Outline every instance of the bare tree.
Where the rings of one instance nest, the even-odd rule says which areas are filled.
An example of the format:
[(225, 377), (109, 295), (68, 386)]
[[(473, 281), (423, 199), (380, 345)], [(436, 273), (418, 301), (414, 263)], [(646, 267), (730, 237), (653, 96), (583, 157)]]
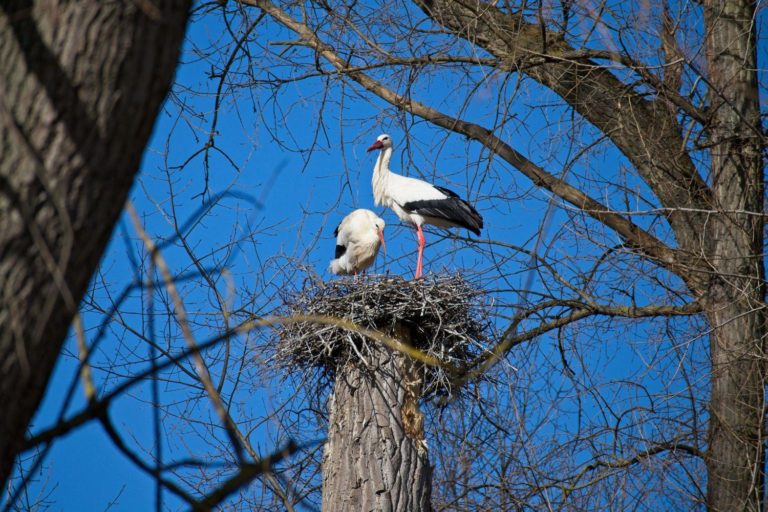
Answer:
[[(289, 323), (281, 329), (277, 358), (287, 369), (304, 374), (320, 371), (332, 378), (333, 391), (329, 397), (327, 434), (322, 463), (322, 502), (324, 510), (349, 509), (406, 511), (432, 511), (431, 468), (425, 434), (424, 415), (419, 404), (426, 398), (453, 393), (452, 381), (459, 368), (478, 352), (478, 340), (483, 337), (481, 318), (487, 313), (477, 303), (478, 294), (458, 275), (409, 282), (397, 277), (363, 277), (330, 283), (310, 278), (302, 291), (287, 298), (286, 310), (302, 321)], [(309, 378), (305, 385), (310, 396), (322, 393), (325, 380)]]
[[(757, 59), (756, 4), (748, 1), (705, 1), (701, 5), (668, 3), (611, 10), (572, 2), (527, 4), (476, 1), (414, 1), (421, 14), (406, 3), (390, 3), (385, 9), (374, 10), (354, 4), (317, 2), (302, 11), (265, 0), (248, 0), (241, 3), (256, 6), (291, 31), (318, 56), (313, 73), (322, 76), (337, 74), (404, 113), (480, 143), (486, 156), (507, 163), (570, 209), (583, 213), (583, 226), (601, 225), (620, 240), (606, 255), (619, 250), (643, 259), (656, 273), (681, 279), (688, 301), (683, 308), (615, 308), (585, 281), (571, 288), (580, 298), (570, 305), (563, 301), (534, 303), (532, 311), (559, 309), (559, 328), (588, 317), (605, 315), (630, 317), (702, 313), (708, 322), (709, 365), (711, 373), (705, 419), (707, 435), (690, 454), (703, 457), (707, 470), (706, 504), (710, 510), (758, 510), (763, 495), (764, 435), (765, 334), (763, 239), (763, 183), (765, 136), (761, 125)], [(536, 90), (549, 90), (560, 99), (562, 108), (597, 132), (596, 141), (619, 153), (629, 178), (619, 182), (617, 170), (587, 170), (594, 178), (569, 177), (566, 170), (579, 164), (578, 156), (568, 161), (562, 173), (544, 168), (509, 141), (511, 103), (499, 86), (500, 107), (488, 110), (489, 123), (473, 119), (469, 96), (459, 109), (445, 102), (440, 111), (423, 92), (423, 83), (441, 76), (478, 83), (474, 88), (514, 75), (529, 79)], [(523, 340), (514, 321), (502, 338), (495, 352), (504, 353)], [(605, 201), (594, 197), (596, 182), (610, 188)], [(671, 444), (655, 443), (651, 453), (669, 451)], [(704, 32), (695, 30), (696, 20), (704, 20)], [(590, 280), (601, 267), (598, 257)], [(632, 217), (647, 214), (651, 222)]]
[[(182, 94), (173, 98), (178, 125), (189, 125), (198, 148), (176, 168), (167, 165), (168, 196), (155, 202), (173, 229), (156, 247), (184, 253), (186, 263), (173, 270), (176, 283), (198, 303), (180, 320), (165, 279), (155, 271), (150, 254), (136, 254), (139, 281), (159, 312), (144, 308), (139, 321), (122, 315), (121, 300), (90, 293), (84, 305), (122, 333), (120, 359), (99, 367), (117, 390), (124, 389), (116, 370), (183, 390), (184, 398), (156, 399), (157, 424), (173, 430), (175, 436), (159, 436), (167, 450), (143, 447), (152, 461), (141, 469), (157, 478), (158, 488), (180, 491), (190, 505), (204, 503), (215, 481), (219, 503), (235, 488), (244, 508), (269, 510), (321, 504), (320, 443), (328, 426), (323, 393), (301, 394), (301, 378), (275, 384), (263, 318), (311, 272), (303, 268), (322, 232), (337, 204), (355, 203), (371, 164), (354, 153), (384, 130), (400, 139), (393, 168), (459, 188), (492, 223), (481, 240), (429, 232), (428, 267), (457, 267), (487, 295), (495, 313), (493, 343), (464, 368), (454, 385), (469, 385), (472, 401), (424, 407), (436, 510), (568, 509), (572, 510), (763, 509), (764, 313), (763, 184), (765, 136), (761, 122), (757, 46), (765, 43), (756, 29), (760, 13), (753, 2), (620, 3), (399, 0), (387, 3), (243, 0), (206, 4), (197, 14), (222, 22), (210, 45), (194, 49), (210, 68), (210, 104), (201, 109)], [(252, 114), (263, 138), (300, 158), (304, 173), (319, 153), (333, 154), (340, 166), (327, 173), (339, 179), (339, 195), (312, 206), (296, 224), (297, 248), (292, 255), (266, 252), (259, 238), (284, 222), (267, 212), (236, 218), (223, 243), (202, 245), (193, 228), (237, 191), (213, 182), (223, 167), (244, 170), (225, 152), (220, 120), (230, 108), (243, 120)], [(306, 448), (302, 457), (245, 487), (255, 473), (238, 471), (263, 455), (252, 437), (266, 429), (272, 447), (294, 437)], [(206, 177), (201, 212), (182, 212), (176, 179), (199, 163)], [(179, 357), (188, 328), (212, 349), (197, 366)], [(169, 462), (174, 443), (194, 436), (209, 448), (204, 457)], [(229, 255), (246, 251), (254, 260), (228, 275)], [(313, 111), (317, 123), (290, 123), (295, 110)], [(249, 400), (266, 395), (272, 399), (268, 413), (256, 411)], [(410, 254), (388, 258), (387, 269), (402, 270)], [(156, 352), (146, 360), (135, 355), (148, 346)], [(153, 318), (163, 318), (163, 328), (146, 328)]]
[(3, 405), (0, 426), (0, 482), (7, 480), (16, 454), (23, 444), (26, 428), (39, 403), (70, 324), (124, 204), (159, 109), (171, 84), (191, 2), (180, 0), (156, 5), (149, 2), (4, 2), (0, 9), (0, 90), (0, 179), (3, 187), (0, 196), (0, 286), (2, 290), (0, 320), (0, 401)]

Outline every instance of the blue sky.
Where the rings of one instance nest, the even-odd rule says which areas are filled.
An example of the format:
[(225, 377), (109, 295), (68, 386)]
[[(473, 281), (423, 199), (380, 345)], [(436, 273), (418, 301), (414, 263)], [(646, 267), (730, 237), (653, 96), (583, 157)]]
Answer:
[[(284, 86), (275, 94), (263, 83), (246, 84), (249, 76), (264, 78), (269, 72), (288, 77), (290, 68), (262, 66), (255, 43), (251, 62), (238, 60), (231, 73), (238, 86), (227, 83), (218, 114), (214, 150), (201, 152), (211, 132), (218, 79), (209, 77), (213, 62), (219, 67), (229, 54), (211, 50), (227, 42), (221, 17), (212, 14), (192, 23), (173, 94), (159, 118), (131, 198), (147, 232), (163, 246), (163, 255), (176, 275), (193, 276), (178, 285), (200, 342), (241, 319), (244, 313), (269, 314), (280, 304), (281, 294), (300, 287), (304, 275), (314, 272), (330, 280), (326, 267), (334, 251), (333, 229), (345, 214), (357, 207), (373, 208), (387, 220), (387, 256), (380, 256), (373, 271), (412, 276), (416, 244), (412, 229), (399, 225), (393, 213), (374, 207), (369, 178), (376, 154), (364, 152), (380, 132), (390, 133), (398, 142), (392, 170), (437, 181), (472, 199), (487, 222), (481, 238), (533, 249), (559, 260), (566, 279), (589, 267), (598, 248), (580, 241), (566, 210), (556, 209), (542, 231), (550, 198), (498, 160), (489, 160), (480, 147), (400, 113), (380, 100), (333, 79), (306, 79)], [(154, 502), (154, 483), (117, 451), (98, 425), (91, 423), (57, 442), (30, 487), (30, 502), (44, 495), (48, 510), (149, 510)], [(565, 108), (532, 109), (555, 98), (534, 85), (517, 92), (514, 76), (483, 79), (463, 114), (483, 124), (493, 118), (499, 97), (514, 96), (504, 135), (555, 175), (563, 171), (562, 162), (597, 137), (589, 125), (563, 126), (552, 118), (566, 115)], [(233, 416), (252, 430), (250, 441), (266, 454), (288, 436), (280, 407), (283, 402), (299, 403), (307, 397), (293, 396), (297, 380), (271, 374), (261, 347), (270, 341), (260, 332), (234, 340), (232, 347), (247, 364), (233, 366), (222, 390), (233, 402)], [(171, 353), (185, 347), (171, 316), (159, 314), (152, 325), (147, 321), (147, 295), (135, 290), (121, 306), (94, 355), (94, 371), (101, 390), (106, 390), (146, 367), (151, 352), (142, 336), (151, 338)], [(510, 314), (510, 305), (521, 299), (517, 292), (530, 277), (527, 256), (493, 243), (476, 250), (435, 231), (427, 233), (426, 272), (464, 271), (489, 288), (501, 314)], [(165, 457), (211, 457), (226, 452), (219, 436), (209, 435), (204, 422), (218, 423), (207, 401), (178, 369), (161, 373)], [(658, 326), (650, 322), (620, 330), (596, 328), (587, 338), (622, 339), (625, 345), (602, 343), (581, 364), (601, 366), (607, 394), (624, 397), (638, 392), (628, 381), (635, 377), (652, 391), (657, 376), (643, 366), (654, 349), (646, 339), (657, 335)], [(137, 278), (146, 279), (146, 253), (129, 219), (123, 216), (82, 311), (87, 337), (95, 332), (112, 300)], [(148, 383), (138, 386), (112, 406), (113, 420), (132, 449), (147, 459), (153, 443), (152, 390)], [(599, 416), (601, 401), (585, 392), (563, 371), (554, 339), (546, 336), (547, 349), (531, 357), (537, 364), (520, 372), (520, 379), (553, 393), (578, 395), (587, 413)], [(76, 344), (70, 339), (31, 431), (37, 431), (54, 422), (76, 370)], [(620, 178), (641, 197), (645, 191), (621, 157), (606, 148), (567, 170), (577, 177)], [(412, 93), (449, 112), (458, 111), (462, 83), (443, 89), (445, 79), (417, 81)], [(289, 40), (291, 35), (265, 21), (257, 27), (258, 41)], [(656, 300), (661, 292), (643, 283), (631, 291), (639, 304)], [(570, 416), (561, 423), (548, 425), (538, 434), (544, 437), (576, 427)], [(608, 202), (619, 199), (616, 191), (595, 180), (593, 193)], [(213, 284), (196, 278), (197, 263), (212, 271)], [(158, 284), (155, 295), (156, 311), (162, 313), (167, 294)], [(673, 349), (658, 356), (674, 376)], [(85, 406), (81, 388), (67, 410), (71, 413)], [(175, 237), (174, 216), (185, 231), (186, 248)], [(168, 491), (164, 503), (172, 511), (183, 507)], [(703, 350), (702, 339), (690, 349), (693, 358)], [(491, 272), (502, 261), (506, 272), (503, 278)], [(317, 440), (321, 432), (309, 430), (305, 441)], [(213, 352), (212, 361), (224, 358), (222, 347)], [(554, 368), (552, 381), (542, 381), (542, 374)], [(215, 378), (221, 375), (222, 365), (211, 364)], [(569, 143), (571, 130), (579, 134), (578, 143)], [(589, 221), (584, 224), (599, 232), (602, 228)], [(647, 405), (640, 396), (632, 408)], [(619, 241), (609, 233), (605, 240)]]

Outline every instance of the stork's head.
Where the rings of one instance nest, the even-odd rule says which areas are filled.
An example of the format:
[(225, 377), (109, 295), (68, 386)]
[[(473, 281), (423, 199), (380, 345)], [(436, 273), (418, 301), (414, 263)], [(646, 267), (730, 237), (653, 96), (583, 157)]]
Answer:
[(366, 151), (369, 152), (378, 149), (392, 148), (392, 141), (391, 137), (387, 134), (383, 134), (378, 136), (376, 140)]

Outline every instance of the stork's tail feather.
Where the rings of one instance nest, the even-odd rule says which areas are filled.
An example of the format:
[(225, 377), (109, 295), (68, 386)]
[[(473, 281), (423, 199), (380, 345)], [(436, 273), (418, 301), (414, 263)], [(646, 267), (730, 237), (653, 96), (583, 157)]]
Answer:
[(347, 258), (341, 257), (332, 260), (329, 265), (329, 269), (333, 274), (340, 275), (352, 275), (356, 273), (355, 267), (354, 263), (350, 262)]
[(466, 214), (462, 216), (462, 220), (465, 221), (464, 227), (478, 236), (480, 235), (484, 225), (484, 222), (482, 217), (470, 203), (460, 199), (466, 209), (465, 212)]
[(332, 260), (329, 265), (329, 269), (333, 274), (340, 275), (344, 273), (345, 273), (339, 258)]

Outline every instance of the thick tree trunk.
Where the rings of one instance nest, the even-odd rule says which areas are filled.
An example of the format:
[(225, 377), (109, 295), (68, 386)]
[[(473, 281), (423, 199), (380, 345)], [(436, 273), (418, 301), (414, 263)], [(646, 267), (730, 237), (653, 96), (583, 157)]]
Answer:
[[(417, 405), (421, 391), (420, 367), (401, 354), (372, 343), (373, 351), (369, 368), (362, 369), (355, 365), (347, 365), (337, 373), (333, 397), (330, 407), (330, 426), (323, 459), (323, 486), (322, 509), (327, 511), (344, 510), (367, 512), (381, 511), (404, 512), (418, 511), (427, 512), (431, 510), (431, 472), (424, 440), (423, 419)], [(400, 328), (400, 340), (407, 334)]]
[(74, 1), (43, 0), (37, 1), (0, 1), (0, 212), (0, 438), (0, 482), (6, 481), (30, 420), (41, 399), (69, 325), (124, 204), (160, 106), (171, 84), (189, 11), (189, 0), (150, 2), (84, 0)]
[[(712, 387), (709, 413), (709, 448), (707, 454), (708, 477), (707, 496), (709, 509), (713, 511), (756, 511), (761, 509), (763, 470), (763, 424), (765, 372), (764, 348), (765, 318), (758, 301), (762, 293), (755, 290), (763, 286), (757, 280), (739, 279), (735, 281), (715, 284), (709, 296), (708, 317), (713, 327), (710, 337), (712, 365)], [(744, 286), (743, 293), (733, 289), (734, 286)]]
[(711, 140), (712, 189), (714, 193), (716, 213), (709, 218), (705, 233), (706, 254), (712, 277), (708, 288), (701, 293), (711, 327), (712, 388), (710, 405), (707, 496), (709, 509), (715, 511), (756, 511), (761, 509), (764, 454), (763, 422), (765, 403), (765, 341), (766, 331), (763, 250), (763, 165), (761, 153), (763, 145), (760, 134), (754, 3), (748, 0), (706, 0), (705, 9), (709, 79), (712, 85), (710, 106), (715, 121), (710, 128)]

